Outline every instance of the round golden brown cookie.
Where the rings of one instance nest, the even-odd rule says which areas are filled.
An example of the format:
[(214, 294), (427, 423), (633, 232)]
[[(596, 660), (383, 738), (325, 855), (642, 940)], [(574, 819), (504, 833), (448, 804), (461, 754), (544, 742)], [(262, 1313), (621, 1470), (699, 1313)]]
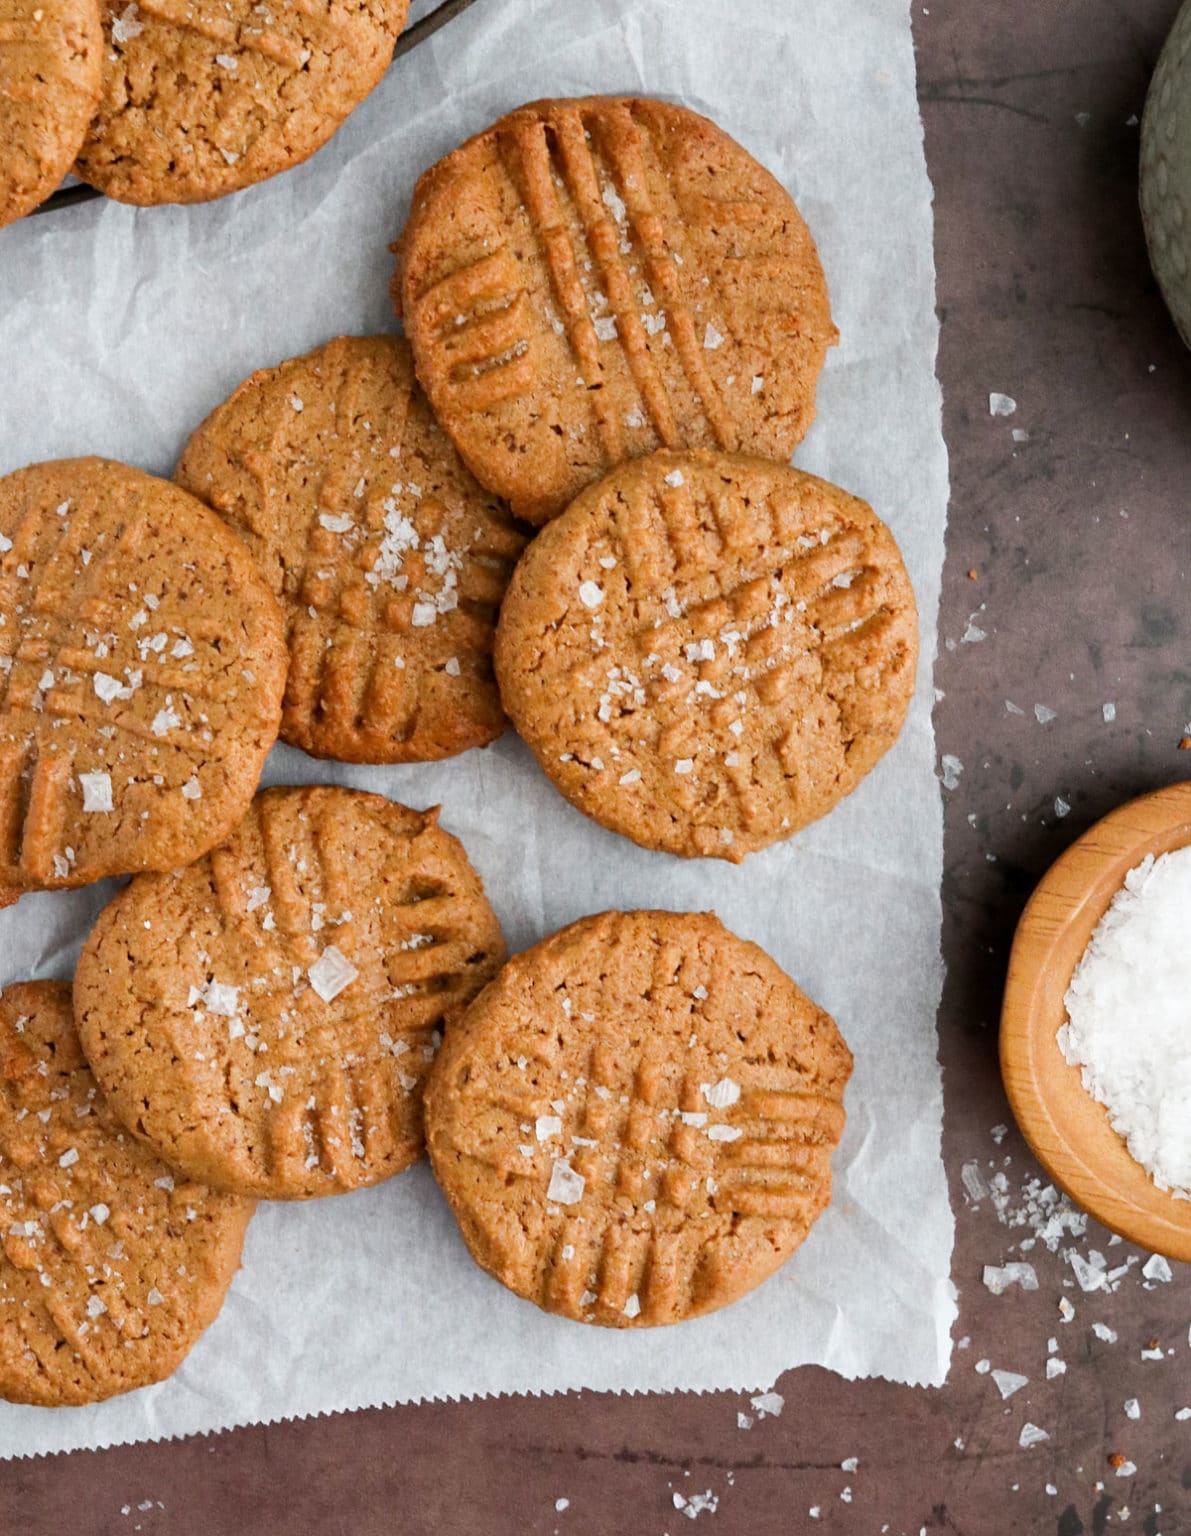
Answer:
[(916, 678), (917, 626), (913, 591), (892, 534), (865, 503), (810, 475), (767, 461), (722, 455), (661, 453), (623, 466), (587, 492), (536, 538), (517, 567), (502, 610), (495, 655), (503, 704), (561, 794), (593, 819), (643, 845), (685, 856), (716, 856), (736, 861), (825, 814), (850, 792), (892, 744), (904, 720)]
[(809, 1000), (764, 951), (728, 932), (713, 914), (607, 913), (581, 920), (513, 959), (449, 1034), (426, 1092), (427, 1139), (433, 1167), (474, 1258), (509, 1288), (551, 1312), (608, 1326), (647, 1326), (676, 1322), (722, 1307), (759, 1284), (794, 1252), (831, 1198), (830, 1158), (844, 1127), (843, 1097), (852, 1059), (832, 1019)]
[(0, 1397), (17, 1402), (59, 1407), (94, 1402), (162, 1380), (174, 1371), (218, 1313), (237, 1267), (253, 1203), (183, 1181), (135, 1140), (112, 1114), (87, 1067), (72, 1020), (70, 986), (50, 981), (11, 985), (0, 996)]
[(0, 479), (0, 887), (75, 887), (111, 874), (179, 867), (207, 851), (236, 825), (251, 801), (265, 756), (276, 737), (287, 663), (281, 613), (243, 544), (209, 509), (170, 483), (110, 461), (93, 458), (40, 463)]
[(111, 197), (134, 204), (205, 201), (253, 184), (303, 161), (322, 145), (382, 78), (407, 15), (408, 0), (317, 0), (313, 3), (266, 5), (248, 0), (102, 0), (105, 57), (102, 95), (97, 115), (77, 160), (76, 173)]
[(659, 448), (721, 448), (786, 460), (812, 423), (816, 388), (826, 351), (837, 339), (816, 246), (793, 201), (777, 180), (713, 123), (682, 107), (645, 98), (594, 98), (537, 102), (512, 112), (429, 170), (419, 181), (400, 243), (394, 289), (421, 379), (437, 415), (480, 482), (510, 501), (515, 513), (540, 523), (559, 513), (583, 487), (619, 463)]
[(20, 217), (39, 205), (69, 172), (99, 99), (102, 62), (102, 39), (98, 0), (0, 0), (0, 227)]
[(286, 610), (291, 663), (281, 729), (283, 739), (320, 757), (375, 763), (438, 759), (494, 740), (506, 726), (492, 669), (491, 654), (498, 604), (525, 539), (501, 503), (479, 487), (432, 416), (415, 380), (407, 344), (397, 337), (340, 337), (312, 353), (250, 376), (192, 435), (175, 475), (178, 482), (220, 512), (246, 542)]
[(228, 843), (178, 875), (138, 878), (106, 908), (85, 944), (75, 977), (74, 1009), (88, 1059), (115, 1108), (167, 1161), (217, 1187), (279, 1200), (325, 1195), (379, 1182), (413, 1163), (423, 1153), (422, 1087), (442, 1035), (505, 959), (500, 928), (461, 845), (437, 826), (437, 812), (418, 813), (374, 795), (330, 787), (266, 790)]

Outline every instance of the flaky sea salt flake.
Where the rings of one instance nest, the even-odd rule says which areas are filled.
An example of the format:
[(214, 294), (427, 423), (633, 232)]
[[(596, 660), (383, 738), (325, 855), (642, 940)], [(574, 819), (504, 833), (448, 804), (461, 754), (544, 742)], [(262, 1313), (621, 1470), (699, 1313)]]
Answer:
[(1007, 1400), (1028, 1384), (1028, 1378), (1020, 1374), (995, 1368), (991, 1373), (993, 1379), (1003, 1400)]
[(333, 944), (326, 947), (317, 961), (309, 968), (308, 977), (312, 988), (324, 1002), (331, 1002), (359, 976), (358, 968)]
[(547, 1192), (547, 1200), (562, 1205), (575, 1205), (582, 1199), (586, 1184), (584, 1176), (576, 1172), (565, 1158), (553, 1160), (550, 1183)]
[(91, 772), (79, 774), (79, 781), (83, 796), (83, 811), (89, 813), (110, 813), (114, 810), (111, 777), (107, 772)]

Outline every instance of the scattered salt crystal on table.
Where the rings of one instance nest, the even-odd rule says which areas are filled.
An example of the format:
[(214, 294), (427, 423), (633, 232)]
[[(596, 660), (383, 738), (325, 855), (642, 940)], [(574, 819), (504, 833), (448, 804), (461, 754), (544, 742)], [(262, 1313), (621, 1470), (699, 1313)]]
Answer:
[(1036, 1271), (1031, 1264), (1024, 1262), (1013, 1262), (1000, 1267), (985, 1265), (983, 1271), (983, 1283), (993, 1295), (1000, 1295), (1013, 1285), (1019, 1285), (1023, 1291), (1037, 1291), (1039, 1287)]
[(1047, 1431), (1027, 1421), (1023, 1426), (1019, 1436), (1019, 1445), (1023, 1448), (1028, 1448), (1049, 1441), (1050, 1437)]
[(1141, 1416), (1140, 1404), (1137, 1398), (1130, 1398), (1125, 1401), (1123, 1405), (1124, 1412), (1129, 1419), (1133, 1420), (1139, 1420)]
[(962, 761), (956, 756), (952, 754), (943, 754), (941, 759), (942, 775), (942, 781), (944, 788), (950, 791), (957, 787), (964, 768)]
[(989, 393), (989, 414), (994, 417), (1010, 417), (1016, 412), (1017, 406), (1016, 401), (1006, 394), (994, 391)]
[(1057, 718), (1057, 712), (1044, 704), (1036, 703), (1034, 706), (1034, 714), (1039, 724), (1047, 724)]
[[(1058, 1030), (1058, 1043), (1067, 1061), (1081, 1067), (1085, 1090), (1107, 1108), (1111, 1124), (1158, 1187), (1191, 1199), (1191, 1119), (1185, 1109), (1191, 1097), (1191, 1035), (1188, 999), (1191, 995), (1191, 948), (1186, 941), (1191, 918), (1191, 849), (1184, 848), (1155, 859), (1150, 855), (1126, 875), (1124, 884), (1095, 930), (1066, 993), (1067, 1022)], [(1148, 1278), (1162, 1278), (1160, 1270)]]
[(998, 1369), (994, 1369), (991, 1374), (1003, 1400), (1006, 1400), (1028, 1384), (1028, 1378), (1020, 1374)]
[(1163, 1255), (1155, 1254), (1144, 1265), (1141, 1272), (1145, 1279), (1152, 1282), (1170, 1283), (1173, 1279), (1173, 1273), (1169, 1263)]
[(961, 1177), (968, 1194), (973, 1203), (979, 1203), (989, 1195), (989, 1187), (977, 1162), (967, 1162), (962, 1165), (961, 1172)]
[(784, 1398), (781, 1394), (774, 1392), (767, 1392), (751, 1398), (751, 1405), (759, 1417), (772, 1416), (776, 1417), (780, 1415), (784, 1407)]
[(1073, 1270), (1081, 1290), (1087, 1294), (1106, 1287), (1106, 1273), (1102, 1263), (1098, 1266), (1086, 1259), (1075, 1250), (1068, 1250), (1065, 1255)]
[(1107, 1325), (1101, 1322), (1095, 1322), (1092, 1326), (1093, 1333), (1101, 1340), (1108, 1343), (1115, 1343), (1118, 1338), (1117, 1332)]

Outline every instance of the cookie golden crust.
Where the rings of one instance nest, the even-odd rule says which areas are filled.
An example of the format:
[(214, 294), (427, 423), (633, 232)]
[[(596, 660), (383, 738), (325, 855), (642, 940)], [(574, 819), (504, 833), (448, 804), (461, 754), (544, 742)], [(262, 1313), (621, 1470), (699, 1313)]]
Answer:
[(80, 177), (119, 201), (143, 205), (208, 200), (253, 184), (303, 161), (320, 147), (383, 77), (406, 19), (409, 0), (329, 0), (269, 6), (246, 0), (103, 0), (104, 72), (99, 110), (74, 167)]
[(682, 107), (644, 98), (594, 98), (535, 102), (508, 115), (424, 173), (399, 244), (394, 296), (404, 315), (419, 375), (437, 415), (479, 481), (510, 502), (515, 513), (540, 524), (560, 512), (584, 487), (620, 463), (659, 448), (719, 448), (786, 460), (812, 423), (817, 382), (827, 350), (837, 339), (815, 244), (792, 199), (776, 179), (713, 123)]
[(164, 1379), (174, 1371), (218, 1313), (237, 1267), (253, 1203), (178, 1178), (117, 1122), (88, 1068), (71, 1017), (70, 986), (50, 981), (13, 985), (0, 993), (0, 1336), (0, 1396), (14, 1402), (56, 1406), (89, 1404)]
[(0, 0), (0, 227), (20, 217), (45, 200), (71, 168), (99, 100), (102, 63), (102, 39), (98, 0)]
[(497, 610), (525, 537), (502, 504), (479, 487), (436, 422), (415, 380), (407, 344), (398, 337), (340, 337), (308, 355), (252, 375), (192, 435), (176, 472), (177, 482), (217, 510), (244, 539), (284, 607), (291, 661), (281, 728), (282, 738), (316, 756), (377, 764), (438, 759), (493, 741), (506, 726), (490, 660)]
[(22, 217), (43, 202), (71, 168), (100, 97), (100, 73), (103, 68), (103, 47), (98, 0), (0, 0), (0, 227)]
[(280, 610), (242, 543), (210, 510), (173, 485), (120, 464), (93, 458), (37, 464), (0, 480), (0, 888), (69, 887), (118, 873), (177, 868), (207, 851), (236, 825), (251, 801), (265, 756), (276, 738), (287, 662)]
[(503, 963), (505, 951), (498, 923), (461, 845), (437, 826), (437, 812), (418, 813), (374, 795), (330, 787), (266, 790), (227, 844), (178, 875), (138, 878), (106, 908), (84, 946), (74, 981), (74, 1008), (85, 1050), (112, 1105), (170, 1163), (216, 1187), (278, 1200), (327, 1195), (382, 1181), (415, 1161), (423, 1153), (422, 1087), (441, 1036)]
[(625, 465), (588, 491), (536, 538), (517, 567), (502, 610), (494, 659), (505, 708), (562, 795), (593, 819), (647, 847), (688, 857), (713, 856), (737, 861), (825, 814), (856, 786), (897, 738), (913, 692), (917, 655), (916, 609), (911, 585), (892, 535), (866, 504), (818, 478), (767, 461), (714, 454), (659, 454)]
[(474, 1258), (503, 1284), (546, 1310), (581, 1321), (619, 1327), (665, 1325), (715, 1310), (751, 1290), (790, 1257), (831, 1198), (830, 1158), (844, 1127), (843, 1097), (852, 1059), (831, 1017), (815, 1006), (762, 950), (732, 934), (711, 914), (609, 913), (581, 920), (513, 959), (448, 1035), (426, 1092), (427, 1137), (433, 1167)]

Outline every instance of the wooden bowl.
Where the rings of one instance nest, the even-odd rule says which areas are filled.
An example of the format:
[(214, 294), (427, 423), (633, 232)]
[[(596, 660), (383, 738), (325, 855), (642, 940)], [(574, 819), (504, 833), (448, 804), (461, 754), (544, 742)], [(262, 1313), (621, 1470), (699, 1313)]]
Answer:
[(1095, 927), (1123, 885), (1125, 875), (1146, 857), (1191, 845), (1191, 785), (1191, 780), (1131, 801), (1096, 824), (1056, 862), (1037, 887), (1019, 922), (1012, 949), (1000, 1028), (1000, 1066), (1013, 1113), (1029, 1145), (1054, 1182), (1091, 1215), (1127, 1240), (1176, 1260), (1191, 1262), (1191, 1203), (1159, 1190), (1110, 1125), (1107, 1112), (1083, 1087), (1079, 1068), (1066, 1062), (1056, 1041), (1057, 1030), (1066, 1020), (1065, 993)]

